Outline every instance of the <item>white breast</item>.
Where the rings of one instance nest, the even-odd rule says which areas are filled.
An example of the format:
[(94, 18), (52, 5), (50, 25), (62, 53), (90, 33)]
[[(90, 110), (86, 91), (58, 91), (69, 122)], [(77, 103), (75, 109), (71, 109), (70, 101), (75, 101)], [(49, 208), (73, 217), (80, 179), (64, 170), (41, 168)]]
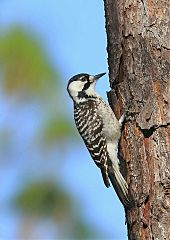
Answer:
[(103, 121), (103, 133), (106, 138), (107, 145), (107, 149), (109, 154), (110, 159), (112, 162), (115, 168), (119, 169), (119, 160), (117, 156), (118, 152), (118, 145), (121, 133), (120, 125), (119, 122), (115, 116), (115, 115), (110, 107), (100, 98), (98, 104), (98, 112), (101, 117)]
[(109, 141), (114, 141), (119, 139), (120, 137), (120, 126), (119, 122), (115, 116), (115, 115), (110, 107), (104, 102), (102, 98), (101, 97), (98, 101), (98, 112), (101, 117), (103, 121), (103, 132), (106, 137), (106, 140)]

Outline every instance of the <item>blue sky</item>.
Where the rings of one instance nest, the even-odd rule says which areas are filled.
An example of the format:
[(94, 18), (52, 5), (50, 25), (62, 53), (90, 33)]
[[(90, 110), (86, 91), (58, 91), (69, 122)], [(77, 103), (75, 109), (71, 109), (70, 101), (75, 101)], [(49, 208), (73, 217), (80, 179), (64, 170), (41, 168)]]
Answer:
[[(49, 52), (54, 64), (60, 71), (63, 77), (63, 88), (68, 110), (71, 114), (72, 109), (72, 105), (65, 89), (68, 79), (73, 75), (82, 72), (96, 74), (101, 72), (108, 71), (106, 45), (105, 21), (104, 17), (103, 0), (76, 0), (72, 1), (66, 0), (59, 1), (51, 0), (5, 0), (0, 2), (0, 27), (5, 30), (12, 25), (19, 24), (24, 26), (31, 31), (35, 31), (42, 40), (46, 48)], [(103, 184), (99, 171), (91, 160), (87, 151), (84, 146), (82, 140), (81, 143), (74, 151), (70, 151), (64, 164), (62, 176), (67, 172), (67, 177), (65, 180), (65, 184), (69, 191), (73, 193), (74, 197), (80, 199), (85, 217), (90, 224), (102, 229), (114, 240), (126, 240), (126, 229), (123, 208), (117, 199), (112, 189), (106, 189)], [(14, 185), (15, 189), (15, 177), (20, 166), (5, 168), (3, 177), (1, 176), (6, 187), (8, 194), (3, 196), (10, 196), (11, 187)], [(109, 91), (108, 75), (103, 77), (97, 88), (101, 95), (106, 99), (106, 91)], [(11, 230), (10, 237), (15, 230), (15, 220), (10, 212), (6, 217), (6, 221), (7, 225), (11, 224)], [(0, 215), (0, 228), (3, 221), (3, 214)], [(36, 127), (35, 123), (30, 124), (29, 121), (28, 125)], [(9, 228), (5, 225), (3, 233)], [(77, 156), (83, 156), (81, 162)], [(8, 179), (4, 176), (11, 176)], [(30, 126), (27, 134), (29, 135)]]

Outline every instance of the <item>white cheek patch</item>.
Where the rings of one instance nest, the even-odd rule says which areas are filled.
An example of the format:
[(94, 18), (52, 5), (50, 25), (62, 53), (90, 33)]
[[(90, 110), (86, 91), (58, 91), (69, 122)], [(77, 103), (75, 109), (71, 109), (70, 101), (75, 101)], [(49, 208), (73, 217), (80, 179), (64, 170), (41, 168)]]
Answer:
[[(87, 100), (87, 96), (86, 98), (80, 97), (80, 95), (79, 95), (82, 91), (84, 87), (85, 83), (86, 82), (78, 81), (74, 81), (69, 84), (68, 89), (70, 95), (73, 100), (78, 103), (81, 102), (82, 102)], [(95, 89), (96, 81), (95, 81), (91, 83), (88, 89), (84, 90), (84, 92), (88, 97), (97, 96), (97, 92), (96, 94)]]
[(81, 81), (74, 81), (69, 85), (68, 89), (70, 94), (73, 98), (73, 99), (78, 96), (78, 92), (81, 92), (84, 86), (83, 82)]
[(90, 87), (86, 90), (86, 94), (90, 96), (92, 96), (96, 95), (95, 89), (96, 83), (97, 82), (92, 82), (94, 83), (91, 83)]

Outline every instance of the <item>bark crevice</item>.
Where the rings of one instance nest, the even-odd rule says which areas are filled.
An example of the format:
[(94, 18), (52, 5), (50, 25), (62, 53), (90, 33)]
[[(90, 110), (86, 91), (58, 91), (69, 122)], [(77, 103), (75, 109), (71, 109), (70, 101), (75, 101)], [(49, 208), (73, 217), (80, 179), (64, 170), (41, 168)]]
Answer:
[(153, 126), (148, 129), (144, 129), (140, 128), (145, 138), (148, 138), (152, 136), (155, 131), (159, 128), (168, 128), (166, 127), (170, 126), (170, 123), (168, 123), (164, 125), (157, 125)]

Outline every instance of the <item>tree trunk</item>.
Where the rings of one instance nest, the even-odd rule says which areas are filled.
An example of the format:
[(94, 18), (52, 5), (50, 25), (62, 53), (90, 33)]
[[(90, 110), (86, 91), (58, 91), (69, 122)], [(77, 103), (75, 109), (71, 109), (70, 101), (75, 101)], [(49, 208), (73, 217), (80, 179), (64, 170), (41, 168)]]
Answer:
[(131, 210), (125, 209), (129, 240), (144, 240), (148, 239), (161, 240), (170, 239), (170, 106), (170, 2), (166, 0), (138, 0), (104, 0), (105, 7), (108, 57), (110, 84), (112, 90), (108, 94), (109, 102), (115, 113), (118, 118), (128, 108), (128, 117), (124, 125), (120, 142), (120, 153), (125, 160), (121, 167), (123, 168), (122, 172), (125, 176), (129, 185), (129, 190), (134, 200), (134, 206)]

